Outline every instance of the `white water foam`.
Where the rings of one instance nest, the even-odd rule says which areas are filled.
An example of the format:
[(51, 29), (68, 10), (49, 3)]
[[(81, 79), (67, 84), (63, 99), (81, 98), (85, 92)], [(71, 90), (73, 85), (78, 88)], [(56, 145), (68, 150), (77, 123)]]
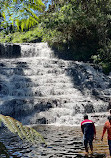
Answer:
[(78, 125), (82, 119), (84, 114), (88, 113), (90, 117), (96, 114), (98, 119), (99, 115), (101, 121), (101, 115), (107, 115), (106, 111), (108, 106), (107, 98), (110, 98), (111, 94), (111, 79), (109, 76), (105, 76), (101, 71), (96, 70), (89, 64), (81, 62), (65, 61), (54, 56), (54, 52), (48, 47), (47, 43), (38, 43), (36, 44), (20, 44), (21, 50), (21, 57), (17, 58), (4, 59), (0, 59), (0, 110), (2, 114), (16, 116), (24, 123), (33, 124), (44, 123), (48, 124), (61, 125)]

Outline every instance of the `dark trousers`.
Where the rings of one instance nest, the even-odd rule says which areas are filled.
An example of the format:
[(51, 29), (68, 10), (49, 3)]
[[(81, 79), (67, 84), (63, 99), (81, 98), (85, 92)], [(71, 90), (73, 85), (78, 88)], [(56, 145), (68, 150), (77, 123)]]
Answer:
[(108, 139), (108, 142), (110, 155), (111, 157), (111, 140)]
[(95, 136), (91, 135), (87, 136), (87, 138), (84, 134), (83, 136), (83, 140), (85, 148), (86, 149), (88, 150), (88, 143), (90, 147), (90, 149), (93, 145), (93, 137)]

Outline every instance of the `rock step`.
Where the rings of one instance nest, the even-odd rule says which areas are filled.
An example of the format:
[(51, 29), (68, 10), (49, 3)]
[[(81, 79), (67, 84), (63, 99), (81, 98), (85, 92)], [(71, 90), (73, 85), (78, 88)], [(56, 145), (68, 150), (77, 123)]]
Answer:
[[(13, 87), (15, 86), (11, 86), (8, 88), (9, 87), (4, 87), (2, 92), (2, 89), (1, 92), (1, 96), (7, 95), (12, 96), (20, 96), (18, 97), (22, 96), (20, 97), (25, 96), (23, 97), (27, 96), (25, 97), (33, 96), (31, 97), (39, 96), (37, 97), (41, 96), (43, 97), (53, 95), (72, 95), (74, 92), (76, 96), (74, 96), (79, 98), (83, 96), (82, 95), (79, 91), (78, 91), (75, 89), (67, 87), (59, 88), (41, 86), (42, 87), (37, 86), (39, 87), (34, 87), (30, 89), (31, 88), (27, 88), (17, 89)], [(79, 97), (78, 96), (79, 94)]]

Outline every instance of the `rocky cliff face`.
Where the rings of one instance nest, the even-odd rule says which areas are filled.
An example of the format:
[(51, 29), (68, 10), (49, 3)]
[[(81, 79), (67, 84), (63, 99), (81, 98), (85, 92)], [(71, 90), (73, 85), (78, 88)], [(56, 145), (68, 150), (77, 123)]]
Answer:
[(91, 116), (96, 116), (97, 120), (99, 115), (102, 117), (108, 108), (108, 101), (111, 95), (111, 77), (103, 74), (100, 70), (94, 69), (94, 67), (86, 63), (62, 60), (55, 57), (53, 51), (48, 47), (47, 43), (39, 43), (35, 44), (14, 44), (16, 45), (8, 44), (0, 45), (0, 108), (0, 113), (5, 115), (9, 115), (21, 121), (26, 124), (33, 124), (37, 123), (50, 124), (57, 124), (74, 125), (79, 123), (84, 113), (87, 113)]
[(14, 44), (10, 44), (4, 43), (6, 44), (0, 44), (0, 58), (16, 58), (21, 56), (21, 49), (20, 45)]

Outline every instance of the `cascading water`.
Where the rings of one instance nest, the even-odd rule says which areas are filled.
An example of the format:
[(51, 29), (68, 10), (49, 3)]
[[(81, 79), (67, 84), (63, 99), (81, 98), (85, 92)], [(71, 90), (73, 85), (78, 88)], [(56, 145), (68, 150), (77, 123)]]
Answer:
[(102, 72), (95, 69), (89, 64), (80, 62), (69, 61), (65, 61), (61, 59), (55, 58), (52, 50), (48, 47), (47, 43), (38, 43), (36, 44), (14, 44), (16, 45), (8, 44), (0, 45), (1, 50), (0, 53), (1, 58), (0, 61), (0, 113), (5, 115), (9, 115), (21, 121), (25, 124), (34, 124), (38, 123), (45, 124), (54, 124), (75, 125), (79, 124), (83, 114), (88, 112), (90, 116), (91, 115), (95, 116), (99, 113), (100, 116), (103, 116), (103, 113), (107, 111), (108, 104), (107, 100), (110, 98), (111, 92), (111, 80), (110, 76), (105, 76)]

